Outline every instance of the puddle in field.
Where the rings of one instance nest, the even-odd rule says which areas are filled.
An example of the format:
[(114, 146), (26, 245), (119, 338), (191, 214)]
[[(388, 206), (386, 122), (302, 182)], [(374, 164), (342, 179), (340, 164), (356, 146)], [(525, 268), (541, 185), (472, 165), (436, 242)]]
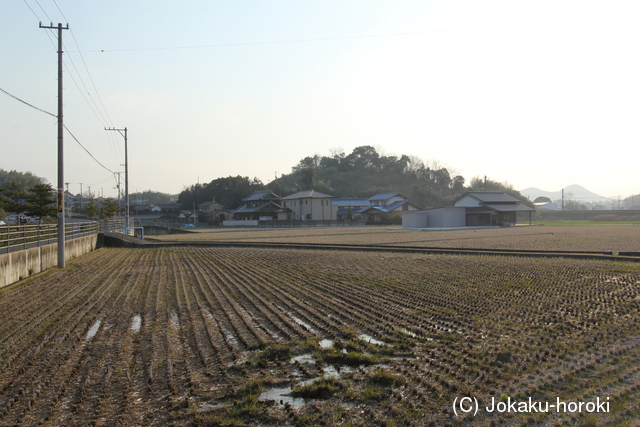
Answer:
[(372, 344), (384, 346), (389, 346), (391, 345), (382, 341), (378, 340), (371, 336), (366, 334), (361, 334), (357, 337), (361, 340)]
[(300, 325), (305, 327), (306, 328), (312, 333), (317, 334), (318, 332), (310, 325), (299, 318), (295, 316), (290, 313), (288, 313), (293, 320)]
[(206, 313), (211, 320), (218, 326), (219, 326), (229, 342), (232, 346), (236, 348), (240, 348), (238, 341), (232, 332), (227, 329), (222, 323), (223, 322), (218, 321), (212, 313), (208, 311), (206, 311)]
[(172, 322), (175, 328), (179, 330), (180, 324), (177, 312), (174, 310), (172, 310), (171, 315)]
[(86, 336), (85, 338), (85, 342), (88, 342), (92, 340), (97, 333), (100, 327), (102, 322), (102, 318), (98, 318), (94, 323), (88, 331)]
[(140, 332), (142, 321), (141, 315), (140, 314), (136, 314), (132, 319), (131, 328), (130, 328), (132, 332), (136, 333)]
[(309, 324), (293, 314), (293, 313), (289, 311), (278, 305), (276, 305), (280, 310), (286, 313), (292, 318), (295, 322), (304, 327), (312, 333), (317, 335), (318, 331)]
[(408, 329), (401, 327), (399, 328), (398, 328), (401, 332), (414, 338), (418, 337), (417, 336), (414, 332), (408, 330)]
[(280, 339), (280, 335), (267, 326), (262, 324), (256, 316), (249, 312), (247, 310), (240, 306), (239, 311), (243, 314), (245, 318), (251, 319), (256, 326), (266, 332), (267, 334), (272, 336), (276, 340)]
[[(278, 406), (282, 408), (287, 402), (290, 406), (298, 408), (319, 400), (317, 399), (308, 399), (291, 396), (293, 386), (287, 386), (283, 387), (275, 387), (265, 391), (259, 396), (259, 400), (274, 400)], [(344, 373), (353, 372), (357, 369), (349, 366), (327, 365), (322, 367), (322, 376), (316, 377), (299, 382), (295, 385), (304, 386), (314, 383), (324, 377), (332, 377), (339, 378)], [(316, 362), (312, 354), (304, 354), (293, 358), (292, 357), (291, 362), (295, 362), (313, 364)], [(383, 366), (381, 365), (372, 365), (375, 366)]]
[(333, 347), (334, 343), (334, 341), (330, 339), (324, 339), (319, 342), (320, 348), (325, 349), (329, 349)]
[(310, 354), (304, 354), (292, 358), (290, 362), (293, 363), (297, 363), (295, 362), (302, 363), (315, 363), (315, 361), (314, 357)]
[(291, 396), (292, 389), (291, 385), (286, 387), (278, 387), (270, 389), (264, 392), (259, 396), (259, 400), (271, 400), (275, 401), (277, 405), (281, 407), (288, 403), (291, 406), (297, 408), (301, 407), (307, 404), (307, 402), (305, 398)]

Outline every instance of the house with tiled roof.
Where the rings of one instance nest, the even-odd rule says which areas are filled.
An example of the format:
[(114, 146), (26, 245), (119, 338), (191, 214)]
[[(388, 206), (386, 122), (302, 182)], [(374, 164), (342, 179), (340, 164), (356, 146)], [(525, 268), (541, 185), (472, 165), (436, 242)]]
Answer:
[(276, 219), (279, 211), (281, 210), (280, 201), (280, 197), (274, 193), (268, 190), (257, 191), (249, 196), (242, 199), (244, 204), (232, 212), (233, 218), (235, 220), (263, 220)]

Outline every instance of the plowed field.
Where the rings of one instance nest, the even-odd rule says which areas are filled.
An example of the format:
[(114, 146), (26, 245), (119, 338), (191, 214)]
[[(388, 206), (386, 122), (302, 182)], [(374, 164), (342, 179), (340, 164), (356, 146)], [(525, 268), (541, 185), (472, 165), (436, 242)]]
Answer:
[(522, 226), (506, 228), (462, 229), (450, 230), (405, 230), (398, 227), (319, 227), (287, 229), (204, 229), (186, 234), (178, 234), (159, 236), (151, 236), (154, 240), (190, 242), (219, 241), (336, 244), (378, 245), (393, 246), (419, 246), (441, 248), (502, 249), (511, 250), (558, 251), (640, 252), (640, 224), (602, 225), (584, 225)]
[[(633, 425), (640, 416), (640, 263), (492, 256), (464, 256), (274, 249), (188, 247), (153, 249), (101, 249), (70, 262), (65, 270), (53, 270), (0, 291), (0, 425), (177, 425)], [(610, 399), (607, 413), (542, 412), (490, 413), (483, 409), (493, 401), (525, 400), (530, 397), (536, 402), (595, 402)], [(452, 412), (454, 401), (466, 396), (478, 399), (481, 408), (477, 415)]]

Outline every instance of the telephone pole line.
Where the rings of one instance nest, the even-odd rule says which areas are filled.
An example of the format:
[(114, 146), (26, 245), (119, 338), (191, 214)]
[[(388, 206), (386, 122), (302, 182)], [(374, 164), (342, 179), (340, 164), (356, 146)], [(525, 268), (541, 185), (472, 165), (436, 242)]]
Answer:
[(58, 121), (57, 133), (58, 137), (58, 171), (57, 194), (57, 215), (58, 225), (57, 229), (58, 233), (57, 240), (58, 268), (65, 268), (65, 228), (64, 205), (64, 152), (63, 135), (64, 131), (63, 118), (63, 64), (62, 57), (63, 53), (62, 32), (63, 29), (70, 29), (68, 24), (64, 28), (60, 22), (56, 28), (51, 22), (51, 26), (43, 26), (40, 21), (39, 28), (48, 29), (58, 29)]
[[(105, 128), (103, 129), (110, 131), (116, 131), (120, 133), (124, 137), (125, 145), (125, 209), (126, 223), (126, 227), (130, 227), (129, 198), (129, 192), (128, 185), (129, 181), (128, 176), (128, 145), (127, 128), (122, 129), (112, 128)], [(127, 228), (125, 234), (128, 234), (129, 230)]]

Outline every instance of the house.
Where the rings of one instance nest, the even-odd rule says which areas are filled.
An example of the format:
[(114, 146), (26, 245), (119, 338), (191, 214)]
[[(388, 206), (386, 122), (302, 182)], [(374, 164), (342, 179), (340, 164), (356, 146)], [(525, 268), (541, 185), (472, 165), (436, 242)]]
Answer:
[(245, 203), (243, 205), (232, 212), (233, 218), (235, 220), (273, 220), (277, 218), (278, 213), (281, 209), (280, 203), (280, 197), (274, 193), (268, 190), (257, 191), (241, 200)]
[(197, 207), (199, 212), (204, 215), (206, 222), (210, 224), (218, 224), (222, 220), (226, 219), (230, 216), (228, 212), (219, 204), (214, 201), (208, 201), (198, 204)]
[(390, 216), (399, 216), (406, 212), (419, 211), (418, 207), (410, 203), (408, 199), (399, 193), (383, 193), (372, 196), (368, 199), (370, 206), (356, 211), (356, 214), (361, 215), (366, 220), (370, 222), (377, 222), (382, 221), (383, 215)]
[(523, 204), (517, 199), (503, 192), (481, 191), (472, 191), (466, 193), (454, 202), (454, 206), (459, 207), (465, 207), (466, 211), (466, 226), (494, 226), (515, 225), (518, 212), (529, 212), (529, 214), (535, 210)]
[(150, 211), (153, 213), (160, 213), (163, 215), (176, 215), (180, 214), (181, 210), (180, 206), (177, 204), (156, 204), (151, 207)]
[[(359, 219), (363, 216), (360, 214), (356, 214), (357, 211), (365, 209), (371, 207), (371, 203), (367, 199), (345, 198), (338, 199), (332, 199), (332, 206), (337, 207), (337, 219), (340, 220)], [(351, 215), (349, 218), (349, 213)]]
[(337, 220), (337, 206), (332, 205), (332, 196), (313, 190), (301, 191), (285, 197), (281, 198), (282, 208), (287, 217), (278, 219), (326, 221)]
[(529, 214), (535, 210), (523, 204), (517, 199), (503, 192), (472, 191), (467, 193), (456, 200), (453, 206), (430, 209), (417, 212), (405, 213), (402, 218), (403, 228), (448, 228), (515, 225), (518, 212), (529, 212)]

